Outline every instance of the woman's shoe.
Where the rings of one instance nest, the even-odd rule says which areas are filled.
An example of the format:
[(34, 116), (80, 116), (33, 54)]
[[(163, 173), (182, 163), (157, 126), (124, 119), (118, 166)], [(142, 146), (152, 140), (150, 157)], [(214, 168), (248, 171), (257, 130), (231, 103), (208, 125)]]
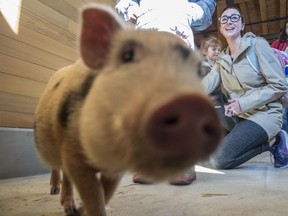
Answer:
[[(196, 181), (196, 176), (195, 167), (194, 167), (190, 170), (186, 172), (185, 173), (185, 174), (169, 182), (172, 185), (176, 185), (180, 186), (183, 185), (187, 185), (191, 184), (195, 179)], [(148, 180), (144, 178), (140, 175), (136, 173), (133, 176), (133, 181), (134, 183), (143, 184), (153, 184), (153, 182)]]

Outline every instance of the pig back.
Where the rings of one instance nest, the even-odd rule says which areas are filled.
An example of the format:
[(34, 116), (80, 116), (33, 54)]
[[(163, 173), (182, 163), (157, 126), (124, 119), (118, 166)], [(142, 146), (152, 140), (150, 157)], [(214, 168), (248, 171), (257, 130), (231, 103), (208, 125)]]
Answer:
[[(63, 68), (53, 74), (48, 83), (42, 95), (39, 100), (35, 113), (35, 140), (37, 149), (41, 156), (46, 162), (54, 167), (58, 167), (61, 166), (61, 152), (63, 147), (63, 143), (68, 140), (73, 140), (73, 145), (78, 145), (77, 131), (78, 121), (78, 114), (87, 90), (93, 81), (97, 71), (90, 70), (80, 60), (69, 66)], [(74, 146), (75, 150), (80, 149), (79, 146)]]

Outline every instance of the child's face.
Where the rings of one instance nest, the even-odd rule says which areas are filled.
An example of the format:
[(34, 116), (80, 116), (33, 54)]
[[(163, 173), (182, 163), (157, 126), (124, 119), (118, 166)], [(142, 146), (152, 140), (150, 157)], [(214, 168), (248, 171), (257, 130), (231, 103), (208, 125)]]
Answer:
[(220, 55), (221, 50), (220, 46), (209, 46), (207, 50), (204, 54), (206, 57), (208, 59), (213, 62), (215, 62), (217, 60), (219, 53)]

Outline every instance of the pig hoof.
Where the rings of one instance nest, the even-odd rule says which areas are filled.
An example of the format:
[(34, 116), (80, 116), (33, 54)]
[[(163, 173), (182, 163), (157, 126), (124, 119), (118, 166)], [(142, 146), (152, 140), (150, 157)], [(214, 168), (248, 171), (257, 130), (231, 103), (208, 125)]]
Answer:
[(50, 195), (55, 195), (59, 194), (60, 190), (60, 187), (56, 186), (57, 187), (51, 187), (50, 191)]
[(80, 212), (78, 211), (76, 207), (72, 207), (68, 208), (65, 208), (65, 212), (67, 216), (81, 216)]
[(78, 208), (78, 212), (79, 216), (86, 216), (85, 211), (83, 206), (82, 206)]

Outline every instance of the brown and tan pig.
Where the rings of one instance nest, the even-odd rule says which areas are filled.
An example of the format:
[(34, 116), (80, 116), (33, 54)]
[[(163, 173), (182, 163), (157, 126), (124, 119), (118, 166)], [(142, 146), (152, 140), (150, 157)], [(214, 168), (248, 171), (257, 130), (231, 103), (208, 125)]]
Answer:
[(60, 168), (63, 172), (63, 187), (61, 191), (61, 202), (67, 214), (72, 215), (81, 214), (74, 202), (72, 184), (76, 187), (83, 202), (83, 208), (88, 216), (106, 216), (105, 205), (112, 196), (122, 176), (125, 171), (136, 172), (154, 181), (161, 181), (168, 180), (180, 174), (195, 164), (199, 160), (207, 158), (217, 147), (221, 138), (221, 128), (220, 123), (210, 99), (205, 95), (198, 77), (200, 59), (197, 53), (187, 48), (183, 41), (172, 34), (150, 30), (133, 30), (123, 24), (112, 9), (99, 5), (93, 5), (82, 9), (82, 28), (80, 36), (80, 47), (81, 59), (75, 63), (56, 72), (49, 82), (45, 91), (40, 99), (35, 116), (35, 138), (37, 149), (42, 159), (59, 175)]

